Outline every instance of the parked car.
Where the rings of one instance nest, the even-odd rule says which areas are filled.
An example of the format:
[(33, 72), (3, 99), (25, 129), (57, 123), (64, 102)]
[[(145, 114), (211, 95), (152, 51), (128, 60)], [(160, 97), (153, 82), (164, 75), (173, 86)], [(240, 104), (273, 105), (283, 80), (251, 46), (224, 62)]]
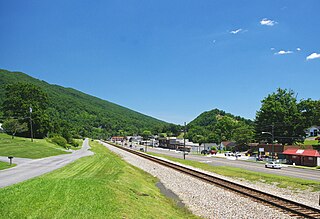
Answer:
[(215, 155), (217, 154), (217, 151), (213, 150), (210, 150), (210, 154)]
[(265, 164), (265, 168), (280, 169), (282, 168), (281, 164), (277, 163), (272, 161), (273, 162), (269, 162)]
[(224, 155), (227, 156), (233, 156), (235, 155), (231, 152), (225, 152)]
[(210, 153), (209, 152), (208, 150), (202, 150), (201, 153), (202, 154), (206, 155)]

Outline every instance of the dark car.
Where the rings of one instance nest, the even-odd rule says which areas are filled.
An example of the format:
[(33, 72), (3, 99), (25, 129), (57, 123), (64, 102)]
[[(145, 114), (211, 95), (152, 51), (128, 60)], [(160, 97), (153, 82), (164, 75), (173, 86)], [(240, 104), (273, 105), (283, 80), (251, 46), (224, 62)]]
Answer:
[(202, 150), (201, 153), (202, 154), (206, 155), (210, 153), (209, 152), (208, 150)]

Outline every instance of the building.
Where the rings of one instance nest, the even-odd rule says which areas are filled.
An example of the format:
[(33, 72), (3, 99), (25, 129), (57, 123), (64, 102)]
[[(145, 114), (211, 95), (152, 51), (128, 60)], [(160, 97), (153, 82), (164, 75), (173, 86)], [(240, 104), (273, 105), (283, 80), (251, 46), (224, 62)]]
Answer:
[(203, 143), (198, 147), (200, 147), (199, 150), (200, 153), (203, 149), (204, 150), (210, 151), (212, 147), (216, 147), (218, 149), (219, 146), (215, 143)]
[(191, 152), (198, 152), (199, 150), (199, 145), (200, 144), (191, 142), (187, 139), (183, 139), (174, 137), (166, 137), (162, 138), (159, 138), (159, 147), (164, 148), (175, 150)]
[(222, 141), (220, 145), (220, 150), (232, 150), (236, 147), (236, 143), (235, 142), (227, 141)]
[(306, 166), (320, 166), (320, 153), (316, 150), (308, 149), (304, 149), (288, 148), (290, 149), (286, 149), (283, 153), (284, 156), (285, 154), (287, 161), (287, 163), (292, 164)]
[(124, 136), (113, 136), (111, 139), (111, 141), (115, 143), (118, 142), (122, 142), (126, 139), (125, 138)]
[(318, 126), (313, 126), (309, 128), (304, 132), (306, 132), (306, 136), (308, 137), (312, 137), (320, 135), (320, 127)]

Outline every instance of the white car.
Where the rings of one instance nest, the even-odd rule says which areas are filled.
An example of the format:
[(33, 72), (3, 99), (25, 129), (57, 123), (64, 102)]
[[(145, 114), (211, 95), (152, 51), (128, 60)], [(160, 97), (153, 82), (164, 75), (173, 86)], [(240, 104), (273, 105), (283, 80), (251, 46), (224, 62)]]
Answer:
[(282, 169), (280, 168), (282, 168), (281, 164), (274, 162), (269, 162), (265, 164), (265, 168)]

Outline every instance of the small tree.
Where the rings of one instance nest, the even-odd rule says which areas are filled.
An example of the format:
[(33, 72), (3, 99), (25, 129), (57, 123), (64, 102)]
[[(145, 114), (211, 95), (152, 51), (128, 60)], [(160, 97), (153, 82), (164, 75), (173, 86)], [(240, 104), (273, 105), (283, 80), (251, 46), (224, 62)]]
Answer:
[(16, 119), (11, 118), (6, 120), (5, 120), (2, 126), (6, 133), (10, 134), (12, 135), (12, 139), (14, 139), (14, 135), (15, 137), (16, 133), (19, 133), (24, 132), (28, 130), (28, 127), (26, 123), (21, 123)]

